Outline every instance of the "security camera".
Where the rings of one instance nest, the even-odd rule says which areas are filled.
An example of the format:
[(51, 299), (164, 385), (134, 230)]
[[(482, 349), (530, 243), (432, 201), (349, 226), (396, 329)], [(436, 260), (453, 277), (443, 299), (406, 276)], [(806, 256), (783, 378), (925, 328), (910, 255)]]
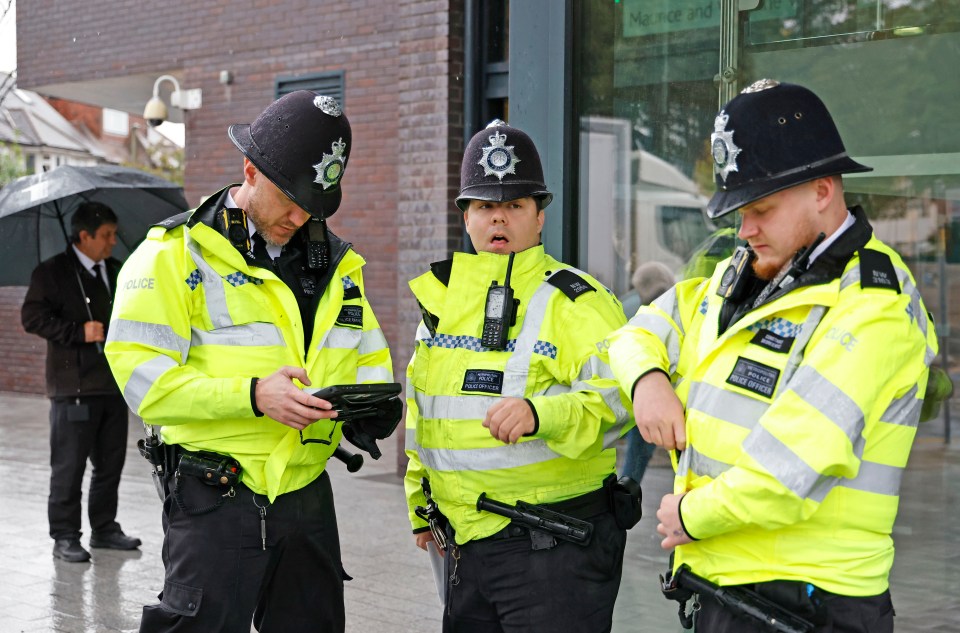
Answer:
[(166, 120), (168, 115), (166, 106), (162, 100), (158, 97), (154, 96), (147, 103), (144, 110), (143, 117), (151, 127), (156, 127), (160, 125)]

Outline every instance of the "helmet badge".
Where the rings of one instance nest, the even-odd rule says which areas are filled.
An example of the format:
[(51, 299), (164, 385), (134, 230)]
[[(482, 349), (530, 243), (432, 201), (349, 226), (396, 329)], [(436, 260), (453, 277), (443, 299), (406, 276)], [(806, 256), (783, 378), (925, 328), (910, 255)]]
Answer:
[(493, 135), (488, 137), (490, 145), (482, 148), (482, 157), (478, 162), (484, 169), (484, 176), (496, 175), (501, 182), (505, 174), (516, 174), (515, 168), (517, 163), (521, 162), (514, 153), (514, 146), (505, 146), (507, 136), (496, 130)]
[(340, 104), (332, 97), (323, 95), (319, 95), (315, 97), (313, 102), (315, 107), (319, 108), (324, 113), (334, 117), (338, 117), (342, 115), (342, 110)]
[(332, 154), (324, 153), (321, 161), (313, 166), (317, 173), (317, 177), (313, 180), (316, 184), (320, 184), (325, 190), (333, 186), (337, 185), (343, 172), (345, 162), (343, 156), (346, 146), (341, 138), (332, 143)]
[(733, 130), (726, 131), (726, 127), (729, 117), (724, 111), (720, 111), (715, 120), (714, 131), (711, 135), (711, 149), (715, 173), (719, 174), (725, 182), (730, 172), (738, 171), (736, 160), (742, 150), (736, 146), (733, 140)]

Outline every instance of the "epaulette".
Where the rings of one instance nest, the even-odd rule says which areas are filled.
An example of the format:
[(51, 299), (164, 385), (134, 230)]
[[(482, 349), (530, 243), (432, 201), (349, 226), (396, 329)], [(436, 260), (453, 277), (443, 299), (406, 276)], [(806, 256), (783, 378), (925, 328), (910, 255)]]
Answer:
[(155, 226), (163, 227), (168, 230), (186, 224), (191, 215), (192, 211), (186, 211), (165, 219), (152, 225), (151, 228)]
[(568, 269), (562, 269), (547, 278), (547, 282), (556, 287), (572, 301), (574, 301), (580, 296), (588, 292), (596, 292), (596, 288), (575, 273)]
[(881, 288), (894, 290), (899, 294), (901, 289), (895, 268), (889, 255), (877, 250), (867, 249), (861, 249), (859, 253), (860, 265), (860, 282), (861, 288)]
[(433, 274), (444, 286), (448, 286), (452, 270), (453, 258), (445, 260), (431, 263), (430, 267)]

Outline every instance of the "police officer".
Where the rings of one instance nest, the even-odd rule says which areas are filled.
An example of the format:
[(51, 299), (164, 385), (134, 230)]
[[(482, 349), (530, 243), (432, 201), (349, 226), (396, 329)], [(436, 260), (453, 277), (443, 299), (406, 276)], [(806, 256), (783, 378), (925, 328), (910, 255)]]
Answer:
[[(615, 469), (615, 440), (629, 425), (629, 412), (604, 357), (604, 338), (625, 321), (619, 301), (593, 278), (548, 256), (539, 240), (551, 194), (546, 188), (537, 149), (526, 133), (496, 119), (472, 138), (463, 156), (460, 194), (456, 201), (477, 254), (456, 253), (452, 259), (432, 264), (429, 272), (409, 282), (423, 313), (408, 374), (407, 456), (406, 490), (416, 544), (424, 550), (435, 538), (414, 508), (426, 505), (420, 479), (427, 478), (433, 499), (449, 523), (444, 631), (608, 631), (620, 582), (625, 533), (610, 512), (608, 479)], [(476, 509), (480, 494), (502, 503), (528, 502), (593, 524), (592, 540), (585, 546), (526, 530), (502, 516)]]
[[(707, 208), (714, 218), (737, 210), (740, 220), (739, 237), (748, 243), (719, 265), (711, 277), (682, 281), (611, 336), (610, 359), (618, 380), (632, 394), (637, 424), (646, 440), (680, 451), (673, 493), (663, 496), (657, 516), (664, 549), (675, 549), (675, 563), (721, 586), (747, 586), (815, 623), (818, 631), (893, 631), (893, 613), (887, 581), (895, 550), (890, 536), (897, 510), (899, 485), (915, 434), (930, 363), (938, 351), (934, 327), (907, 266), (896, 252), (876, 238), (862, 208), (845, 206), (841, 174), (870, 170), (849, 158), (830, 115), (819, 97), (804, 87), (763, 79), (744, 90), (719, 111), (711, 139), (717, 189)], [(762, 631), (757, 623), (738, 620), (716, 601), (701, 595), (697, 633)]]
[(249, 632), (252, 620), (259, 631), (344, 631), (343, 572), (331, 487), (325, 467), (342, 434), (331, 404), (300, 388), (391, 380), (391, 362), (386, 342), (367, 300), (362, 272), (364, 260), (325, 226), (341, 203), (341, 181), (352, 147), (350, 124), (335, 99), (299, 90), (274, 102), (249, 125), (231, 125), (228, 136), (243, 154), (243, 181), (216, 192), (196, 209), (153, 228), (122, 269), (106, 353), (129, 406), (149, 424), (161, 426), (169, 464), (163, 515), (165, 579), (159, 604), (144, 607), (141, 631)]

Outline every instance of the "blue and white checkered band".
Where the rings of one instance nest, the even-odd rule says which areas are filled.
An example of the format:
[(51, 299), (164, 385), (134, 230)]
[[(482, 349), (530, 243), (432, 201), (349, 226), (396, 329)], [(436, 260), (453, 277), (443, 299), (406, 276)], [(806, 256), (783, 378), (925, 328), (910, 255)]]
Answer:
[(263, 280), (251, 277), (239, 271), (236, 271), (224, 277), (226, 281), (235, 287), (243, 285), (247, 283), (252, 283), (256, 285), (262, 284)]
[(344, 291), (349, 289), (357, 286), (357, 284), (348, 276), (342, 278), (342, 284)]
[(324, 190), (336, 185), (339, 181), (342, 175), (345, 165), (345, 160), (343, 156), (346, 147), (341, 138), (332, 143), (332, 154), (324, 153), (321, 161), (313, 166), (317, 173), (314, 183), (321, 185)]
[(191, 290), (195, 290), (199, 286), (202, 281), (202, 277), (199, 269), (194, 269), (190, 274), (185, 280), (185, 282)]
[(338, 117), (342, 115), (342, 110), (340, 105), (334, 98), (323, 95), (319, 95), (313, 100), (314, 105), (326, 114), (334, 117)]
[(704, 298), (701, 303), (699, 307), (699, 312), (702, 314), (706, 314), (708, 310), (708, 299)]
[(507, 136), (496, 130), (493, 136), (488, 137), (491, 145), (482, 148), (482, 157), (478, 162), (484, 169), (484, 176), (496, 175), (501, 182), (505, 174), (516, 174), (515, 167), (520, 162), (513, 150), (515, 146), (505, 146)]
[[(439, 334), (432, 338), (424, 339), (423, 342), (429, 347), (435, 346), (450, 349), (465, 349), (469, 351), (482, 352), (491, 351), (491, 348), (484, 347), (479, 338), (465, 335), (457, 336), (445, 334)], [(533, 352), (552, 359), (556, 359), (557, 353), (557, 347), (550, 342), (539, 340), (534, 345)], [(505, 351), (514, 353), (516, 345), (516, 339), (509, 339), (506, 345)]]
[(722, 111), (716, 116), (714, 127), (715, 131), (711, 134), (711, 149), (714, 162), (714, 169), (725, 182), (730, 172), (738, 171), (736, 160), (742, 150), (736, 146), (733, 140), (733, 130), (726, 131), (726, 126), (730, 116)]
[(747, 327), (747, 330), (754, 332), (764, 329), (770, 331), (779, 336), (787, 338), (795, 338), (800, 332), (802, 328), (802, 324), (797, 324), (780, 317), (776, 317), (772, 319), (764, 319)]

